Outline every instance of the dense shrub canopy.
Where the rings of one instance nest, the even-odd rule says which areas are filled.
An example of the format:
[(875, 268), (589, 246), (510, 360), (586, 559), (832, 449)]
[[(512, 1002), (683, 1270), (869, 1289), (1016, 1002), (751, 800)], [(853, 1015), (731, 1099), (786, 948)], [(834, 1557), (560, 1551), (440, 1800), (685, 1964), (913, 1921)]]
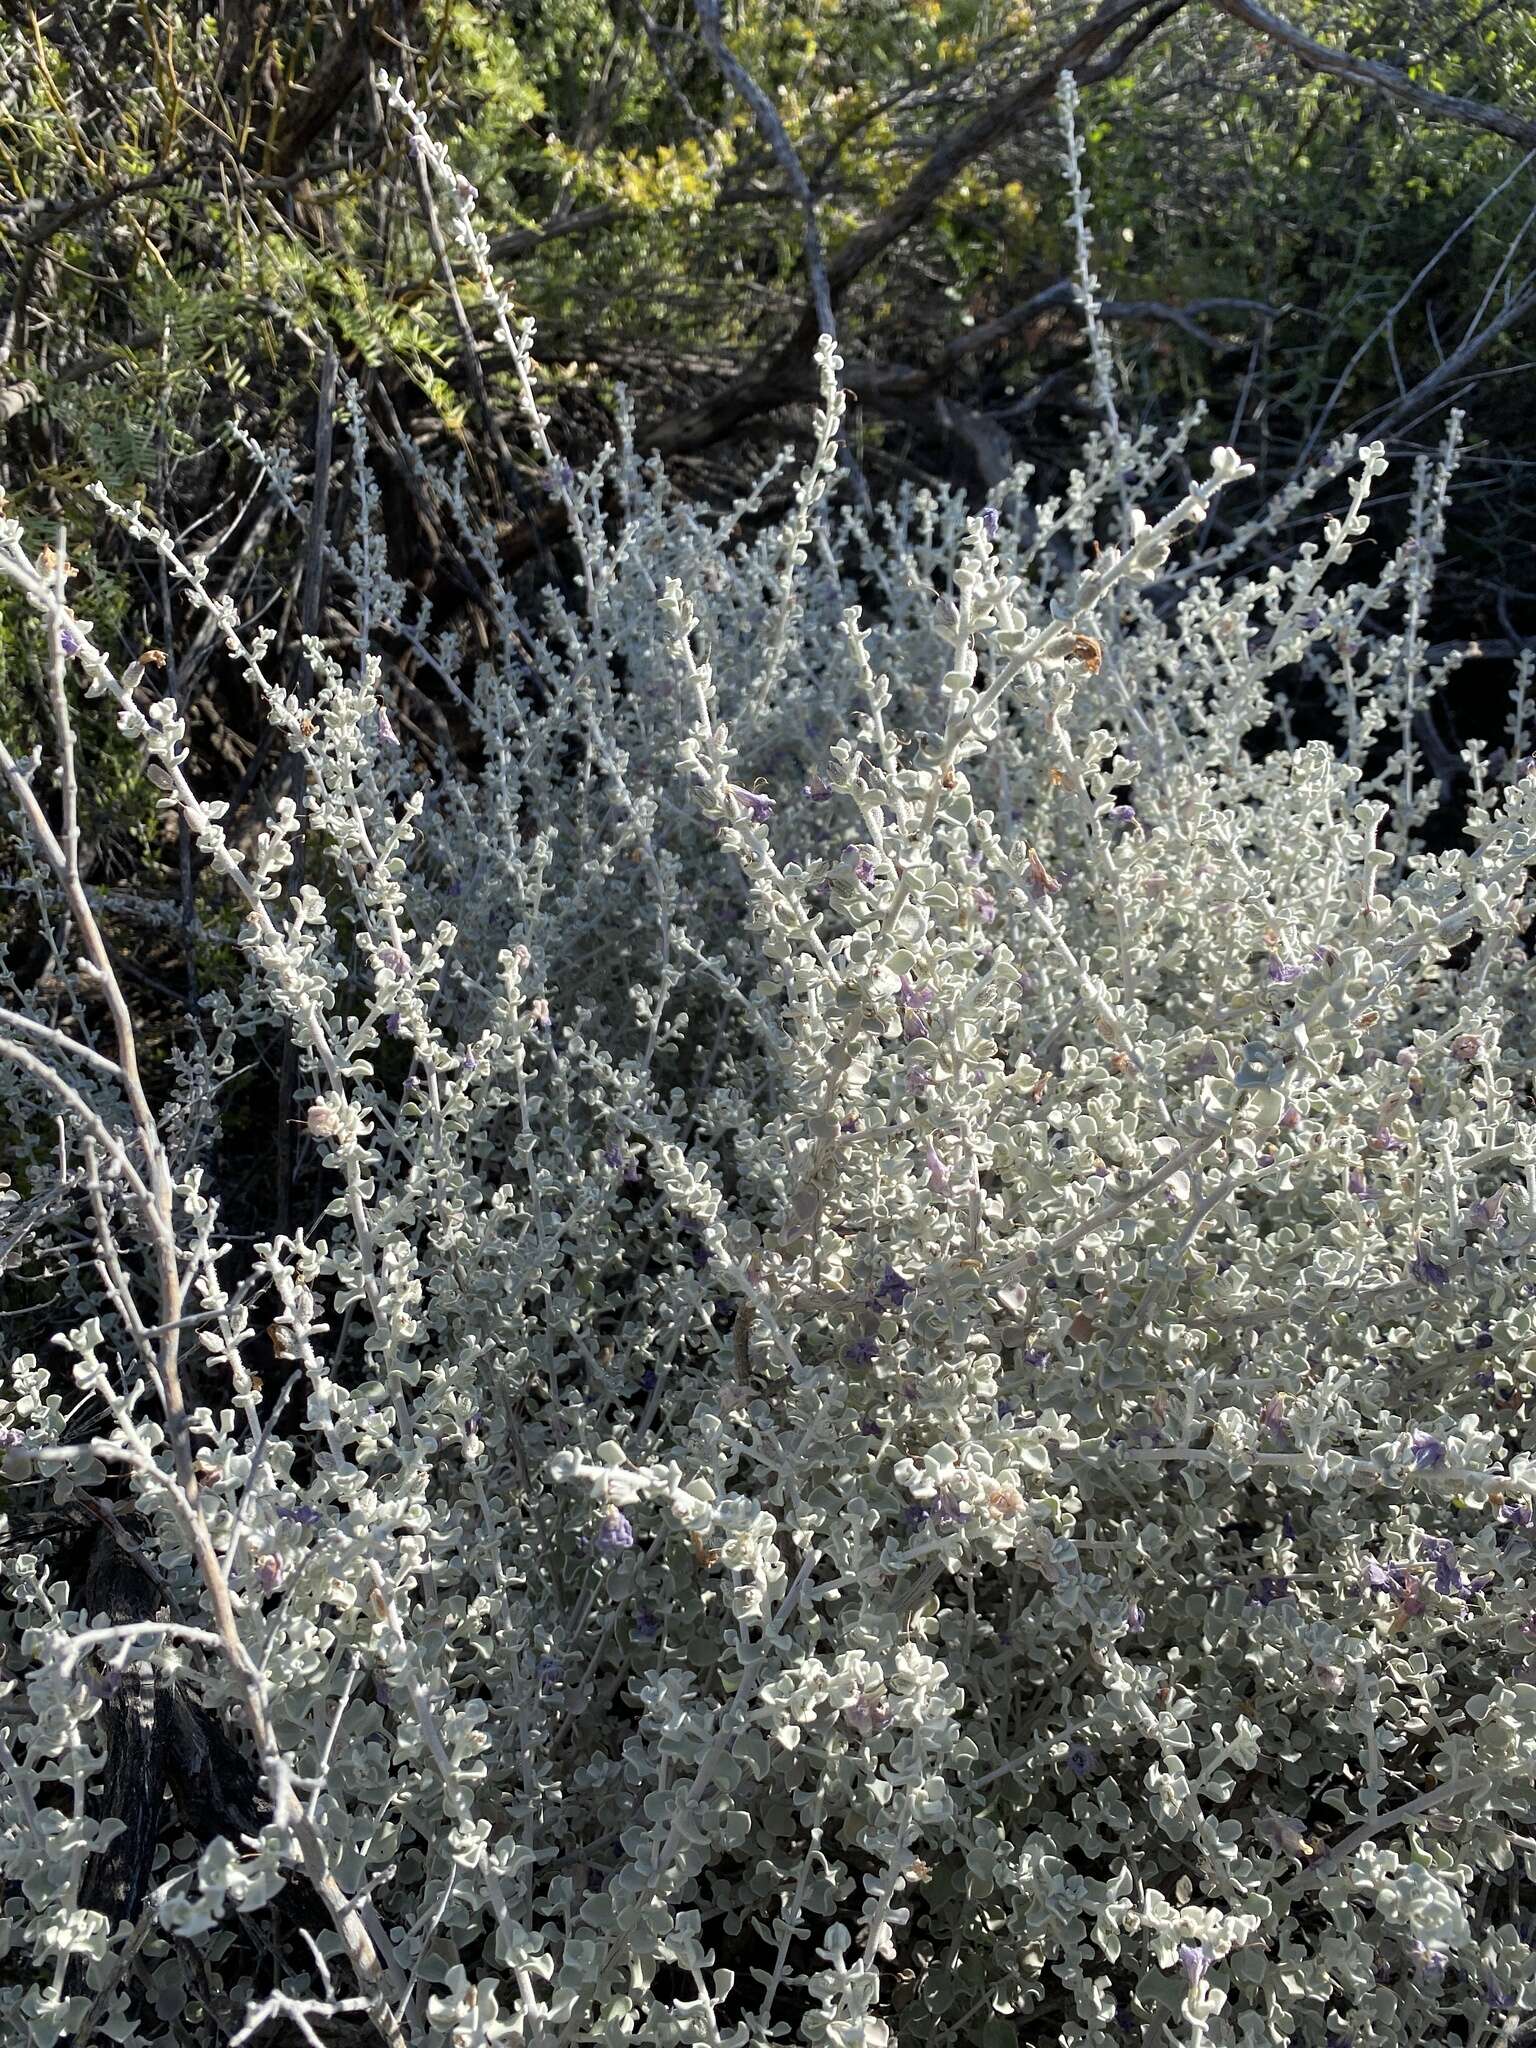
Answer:
[[(809, 454), (780, 457), (723, 506), (678, 488), (617, 394), (612, 441), (574, 464), (464, 177), (397, 80), (372, 85), (379, 140), (409, 166), (507, 381), (489, 475), (403, 433), (376, 449), (381, 390), (326, 351), (313, 458), (243, 424), (230, 441), (269, 510), (258, 557), (296, 563), (290, 613), (270, 616), (155, 503), (98, 486), (81, 500), (98, 557), (146, 574), (165, 631), (122, 659), (123, 621), (25, 517), (0, 521), (12, 697), (46, 718), (0, 739), (14, 918), (0, 962), (0, 1108), (7, 1125), (0, 1641), (0, 2025), (16, 2041), (497, 2043), (1207, 2044), (1511, 2042), (1536, 2023), (1532, 1357), (1536, 1139), (1529, 877), (1536, 855), (1532, 660), (1509, 664), (1500, 748), (1425, 759), (1425, 713), (1465, 660), (1432, 637), (1465, 420), (1416, 463), (1346, 436), (1277, 491), (1197, 416), (1159, 432), (1128, 396), (1099, 312), (1067, 82), (1073, 273), (1091, 410), (1070, 463), (1014, 464), (987, 486), (859, 490), (845, 359), (828, 337), (810, 356)], [(140, 891), (94, 863), (95, 757), (145, 765)], [(222, 755), (184, 680), (197, 661), (247, 694), (263, 751)], [(515, 480), (536, 480), (557, 576), (534, 600), (505, 560)], [(423, 577), (392, 523), (404, 504), (474, 600)], [(1332, 738), (1298, 736), (1286, 695), (1311, 682)]]

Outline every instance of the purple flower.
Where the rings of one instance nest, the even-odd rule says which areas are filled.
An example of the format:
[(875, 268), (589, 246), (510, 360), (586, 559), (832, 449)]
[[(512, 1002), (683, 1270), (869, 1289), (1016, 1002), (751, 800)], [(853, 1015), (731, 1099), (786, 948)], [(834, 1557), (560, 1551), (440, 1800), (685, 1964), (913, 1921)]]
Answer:
[(1415, 1468), (1421, 1471), (1435, 1470), (1444, 1467), (1446, 1452), (1443, 1441), (1427, 1433), (1415, 1432), (1411, 1441), (1412, 1461)]
[(1267, 970), (1267, 980), (1272, 984), (1288, 984), (1298, 980), (1305, 970), (1300, 964), (1285, 962), (1272, 955), (1269, 960)]
[(632, 1623), (632, 1632), (641, 1641), (652, 1641), (659, 1635), (662, 1624), (659, 1616), (647, 1608), (642, 1607), (636, 1610)]
[(597, 1549), (605, 1555), (614, 1555), (632, 1548), (635, 1541), (634, 1530), (627, 1517), (615, 1506), (610, 1505), (606, 1511), (596, 1539)]
[(988, 539), (994, 539), (997, 535), (999, 519), (998, 508), (989, 505), (984, 508), (981, 514), (981, 522), (983, 530)]
[(640, 1388), (647, 1392), (653, 1391), (657, 1384), (657, 1375), (654, 1367), (647, 1367), (640, 1377)]
[(903, 1035), (909, 1040), (929, 1038), (930, 1032), (922, 1013), (932, 1006), (935, 998), (933, 989), (929, 986), (915, 987), (907, 976), (904, 972), (899, 979), (898, 1006), (902, 1014)]
[(828, 800), (835, 794), (826, 784), (819, 774), (813, 774), (811, 782), (802, 786), (802, 794), (812, 802), (823, 802)]
[(304, 1503), (295, 1507), (278, 1509), (278, 1518), (304, 1526), (313, 1525), (321, 1519), (320, 1511), (309, 1503)]
[(1437, 1591), (1444, 1595), (1456, 1594), (1465, 1597), (1469, 1595), (1470, 1589), (1466, 1578), (1454, 1561), (1454, 1557), (1447, 1546), (1447, 1554), (1441, 1556), (1436, 1562), (1435, 1583)]
[(1266, 1400), (1260, 1410), (1258, 1419), (1274, 1442), (1284, 1445), (1290, 1441), (1291, 1433), (1283, 1415), (1283, 1396), (1275, 1393)]
[(930, 1517), (932, 1510), (927, 1502), (915, 1501), (908, 1504), (904, 1511), (903, 1520), (909, 1528), (920, 1528)]
[(74, 657), (80, 653), (82, 643), (75, 633), (67, 627), (61, 630), (60, 637), (60, 643), (61, 651), (68, 657)]
[(1516, 1502), (1504, 1501), (1498, 1511), (1498, 1518), (1500, 1522), (1524, 1529), (1531, 1528), (1533, 1518), (1531, 1506), (1526, 1502)]
[(1106, 813), (1107, 820), (1118, 826), (1126, 826), (1136, 821), (1137, 814), (1133, 806), (1128, 803), (1113, 805)]
[(847, 1363), (857, 1366), (866, 1366), (873, 1363), (878, 1354), (878, 1343), (874, 1338), (866, 1336), (851, 1342), (845, 1347), (842, 1356)]
[(850, 1115), (839, 1120), (839, 1131), (843, 1134), (854, 1134), (860, 1129), (859, 1119), (855, 1116)]
[(931, 1141), (926, 1147), (925, 1164), (930, 1190), (936, 1193), (946, 1192), (949, 1184), (949, 1171)]
[(970, 1518), (970, 1511), (950, 1489), (941, 1489), (936, 1498), (934, 1506), (934, 1518), (941, 1527), (953, 1527)]
[(997, 904), (994, 896), (986, 888), (978, 887), (972, 891), (974, 906), (983, 924), (989, 925), (996, 920), (997, 913)]
[(907, 1069), (905, 1076), (905, 1085), (909, 1093), (914, 1095), (928, 1089), (932, 1084), (933, 1077), (931, 1069), (918, 1065), (913, 1065)]
[(1069, 1745), (1065, 1760), (1067, 1769), (1080, 1780), (1099, 1767), (1099, 1760), (1095, 1751), (1083, 1743), (1075, 1741)]
[(1398, 1601), (1398, 1613), (1400, 1618), (1410, 1618), (1420, 1614), (1425, 1610), (1421, 1582), (1417, 1575), (1404, 1572), (1403, 1588)]
[(1181, 1944), (1178, 1950), (1178, 1958), (1191, 1988), (1197, 1986), (1205, 1976), (1209, 1968), (1210, 1959), (1201, 1944)]
[(1439, 1287), (1448, 1285), (1449, 1276), (1447, 1268), (1430, 1259), (1422, 1247), (1410, 1267), (1411, 1275), (1423, 1284)]
[(1250, 1596), (1250, 1604), (1258, 1604), (1263, 1607), (1292, 1597), (1290, 1580), (1286, 1575), (1266, 1574), (1259, 1578), (1256, 1588)]
[(865, 1691), (843, 1709), (843, 1717), (848, 1726), (859, 1734), (868, 1737), (881, 1732), (891, 1719), (891, 1710), (885, 1701)]
[(906, 1279), (893, 1267), (888, 1264), (873, 1297), (874, 1303), (888, 1302), (895, 1310), (900, 1311), (915, 1290), (914, 1284)]
[(1428, 1984), (1437, 1984), (1443, 1977), (1446, 1965), (1446, 1959), (1443, 1953), (1415, 1939), (1410, 1948), (1415, 1974), (1419, 1981)]
[(1371, 1591), (1386, 1592), (1397, 1590), (1402, 1583), (1403, 1575), (1402, 1568), (1395, 1566), (1383, 1566), (1377, 1559), (1367, 1557), (1363, 1570), (1364, 1585)]
[(537, 1658), (536, 1671), (541, 1688), (561, 1682), (563, 1666), (560, 1659), (549, 1654)]
[(735, 785), (728, 785), (729, 792), (749, 815), (756, 824), (766, 824), (771, 820), (776, 806), (774, 800), (766, 796)]
[(398, 748), (400, 743), (386, 711), (384, 707), (380, 706), (377, 713), (377, 728), (380, 741), (387, 746)]

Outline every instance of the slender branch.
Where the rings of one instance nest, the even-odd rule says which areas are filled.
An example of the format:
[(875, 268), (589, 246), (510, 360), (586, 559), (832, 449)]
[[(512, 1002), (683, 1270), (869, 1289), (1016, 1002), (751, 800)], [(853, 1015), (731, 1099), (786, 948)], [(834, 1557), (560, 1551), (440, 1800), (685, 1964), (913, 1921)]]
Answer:
[(18, 236), (16, 246), (24, 251), (39, 248), (52, 236), (97, 212), (115, 205), (121, 200), (159, 189), (180, 179), (194, 168), (196, 157), (190, 153), (148, 174), (66, 201), (23, 202), (18, 208), (6, 210), (32, 222), (25, 233)]
[[(1067, 310), (1075, 304), (1075, 288), (1070, 280), (1060, 280), (985, 323), (951, 336), (933, 362), (922, 366), (869, 361), (849, 364), (850, 383), (861, 398), (916, 396), (929, 389), (971, 355), (1008, 339), (1031, 319), (1057, 309)], [(1211, 350), (1231, 345), (1196, 322), (1196, 313), (1229, 309), (1248, 311), (1267, 319), (1278, 317), (1280, 309), (1255, 300), (1215, 297), (1180, 307), (1156, 301), (1101, 302), (1097, 310), (1101, 318), (1113, 321), (1150, 321), (1171, 324)]]
[[(0, 571), (46, 613), (49, 637), (49, 689), (61, 756), (62, 828), (56, 834), (21, 768), (0, 744), (0, 766), (66, 899), (93, 978), (111, 1016), (117, 1040), (119, 1077), (144, 1169), (139, 1174), (123, 1145), (75, 1090), (27, 1047), (14, 1040), (0, 1041), (0, 1053), (58, 1095), (130, 1182), (142, 1229), (153, 1253), (159, 1292), (157, 1380), (172, 1452), (173, 1472), (156, 1472), (188, 1540), (215, 1624), (205, 1637), (222, 1651), (242, 1690), (246, 1714), (271, 1794), (274, 1821), (289, 1828), (304, 1873), (329, 1914), (368, 2002), (372, 2023), (389, 2048), (407, 2048), (389, 2003), (403, 1991), (402, 1974), (334, 1875), (324, 1837), (297, 1798), (291, 1770), (274, 1727), (269, 1686), (240, 1633), (235, 1595), (202, 1505), (179, 1369), (183, 1284), (175, 1211), (175, 1181), (159, 1126), (142, 1084), (133, 1021), (80, 875), (75, 807), (74, 734), (65, 688), (65, 553), (62, 536), (52, 563), (35, 566), (13, 545), (0, 552)], [(174, 797), (200, 825), (209, 824), (172, 751), (160, 762)], [(271, 937), (276, 931), (256, 890), (226, 851), (222, 862)], [(126, 1454), (146, 1470), (157, 1470), (137, 1446)], [(92, 673), (106, 685), (108, 665), (97, 655)], [(119, 1425), (132, 1426), (123, 1403), (112, 1403)]]
[[(335, 345), (328, 345), (320, 371), (314, 440), (314, 461), (310, 514), (301, 584), (300, 607), (301, 642), (318, 634), (325, 586), (327, 529), (336, 383), (338, 364)], [(290, 1224), (293, 1170), (292, 1104), (297, 1075), (297, 1052), (292, 1032), (285, 1035), (281, 1060), (276, 1141), (278, 1230), (286, 1234)], [(306, 837), (301, 825), (295, 839), (289, 889), (290, 904), (302, 893), (306, 867)], [(305, 771), (301, 757), (290, 749), (284, 777), (296, 802), (302, 799)], [(297, 685), (299, 700), (306, 704), (313, 698), (314, 674), (307, 656), (300, 653)]]
[(1497, 134), (1528, 149), (1536, 146), (1536, 120), (1464, 98), (1447, 95), (1421, 85), (1393, 66), (1324, 45), (1253, 0), (1214, 0), (1219, 10), (1286, 47), (1308, 68), (1387, 94), (1432, 118), (1452, 120)]
[[(844, 241), (827, 262), (828, 300), (834, 310), (855, 281), (924, 217), (961, 173), (1029, 117), (1051, 106), (1062, 72), (1071, 70), (1081, 86), (1097, 83), (1117, 72), (1141, 44), (1181, 10), (1186, 0), (1106, 0), (1089, 22), (1038, 70), (988, 102), (939, 143), (888, 209)], [(696, 452), (725, 438), (747, 420), (807, 396), (813, 389), (812, 353), (820, 329), (816, 309), (809, 307), (791, 336), (702, 406), (660, 419), (643, 438), (663, 455)], [(1106, 48), (1121, 30), (1128, 31), (1117, 44)]]
[(37, 385), (29, 380), (0, 388), (0, 425), (4, 425), (25, 411), (41, 402), (41, 393)]
[(1469, 365), (1501, 334), (1536, 312), (1536, 285), (1512, 298), (1502, 311), (1479, 332), (1468, 337), (1459, 348), (1391, 406), (1364, 422), (1360, 430), (1378, 437), (1391, 432), (1418, 415), (1467, 372)]
[(749, 106), (781, 166), (802, 212), (805, 263), (819, 334), (837, 337), (830, 286), (822, 246), (815, 201), (798, 155), (769, 96), (725, 44), (721, 20), (720, 0), (695, 0), (702, 34), (713, 60), (727, 82)]
[(368, 75), (371, 58), (384, 41), (387, 30), (403, 34), (406, 20), (417, 12), (421, 0), (406, 0), (400, 13), (370, 4), (364, 7), (297, 88), (269, 140), (264, 171), (281, 180), (300, 168), (306, 151), (340, 115)]

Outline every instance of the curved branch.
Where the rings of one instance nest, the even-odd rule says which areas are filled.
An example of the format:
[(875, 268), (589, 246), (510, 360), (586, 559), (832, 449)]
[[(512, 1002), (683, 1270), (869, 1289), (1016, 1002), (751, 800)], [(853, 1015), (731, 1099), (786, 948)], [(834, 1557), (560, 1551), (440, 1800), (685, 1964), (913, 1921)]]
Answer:
[(739, 96), (748, 104), (787, 178), (802, 213), (804, 253), (808, 281), (820, 333), (836, 341), (836, 329), (829, 281), (825, 264), (814, 197), (796, 150), (770, 98), (725, 43), (719, 0), (695, 0), (702, 35), (719, 72)]
[(1441, 402), (1447, 387), (1466, 373), (1472, 363), (1499, 335), (1531, 318), (1536, 320), (1536, 286), (1527, 286), (1479, 331), (1467, 337), (1455, 351), (1389, 407), (1369, 418), (1362, 429), (1378, 436), (1393, 432), (1435, 402)]
[[(1024, 119), (1050, 105), (1063, 71), (1072, 71), (1082, 86), (1099, 82), (1120, 70), (1135, 50), (1183, 7), (1183, 0), (1105, 0), (1087, 24), (1038, 70), (991, 100), (939, 142), (888, 209), (844, 241), (827, 262), (828, 299), (834, 309), (856, 279), (925, 216), (965, 168), (988, 151)], [(699, 451), (720, 441), (747, 420), (801, 398), (813, 390), (812, 353), (820, 329), (815, 308), (808, 308), (791, 337), (700, 407), (661, 419), (643, 436), (645, 444), (666, 455)], [(1127, 31), (1113, 48), (1105, 48), (1122, 29)]]
[(1219, 10), (1288, 48), (1306, 67), (1382, 92), (1431, 117), (1453, 120), (1495, 133), (1528, 149), (1536, 147), (1536, 121), (1504, 110), (1421, 86), (1395, 67), (1323, 45), (1254, 0), (1214, 0)]

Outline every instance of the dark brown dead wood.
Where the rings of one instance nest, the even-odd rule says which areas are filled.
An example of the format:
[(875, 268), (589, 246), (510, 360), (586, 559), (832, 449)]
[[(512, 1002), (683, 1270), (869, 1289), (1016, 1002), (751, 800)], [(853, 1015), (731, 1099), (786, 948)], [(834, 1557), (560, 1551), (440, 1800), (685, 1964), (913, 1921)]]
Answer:
[[(112, 1840), (87, 1861), (80, 1889), (80, 1906), (104, 1914), (115, 1933), (142, 1917), (158, 1842), (170, 1818), (202, 1846), (221, 1837), (237, 1845), (266, 1826), (272, 1813), (257, 1766), (214, 1716), (182, 1685), (167, 1679), (146, 1639), (144, 1655), (130, 1655), (118, 1673), (109, 1654), (94, 1657), (89, 1667), (92, 1680), (104, 1693), (98, 1724), (104, 1749), (104, 1767), (91, 1784), (91, 1817), (122, 1823)], [(165, 1604), (161, 1589), (107, 1526), (94, 1539), (82, 1592), (87, 1614), (118, 1626), (156, 1619)], [(318, 1932), (327, 1917), (301, 1876), (291, 1872), (280, 1906), (280, 1929), (301, 1925)], [(83, 1964), (73, 1962), (65, 1988), (72, 1994), (87, 1989)]]
[[(267, 174), (281, 178), (292, 175), (313, 143), (329, 129), (367, 78), (371, 60), (383, 52), (391, 9), (368, 4), (358, 9), (300, 86), (295, 88), (292, 104), (281, 118), (269, 146), (263, 167)], [(420, 0), (406, 0), (406, 16), (416, 13)]]

